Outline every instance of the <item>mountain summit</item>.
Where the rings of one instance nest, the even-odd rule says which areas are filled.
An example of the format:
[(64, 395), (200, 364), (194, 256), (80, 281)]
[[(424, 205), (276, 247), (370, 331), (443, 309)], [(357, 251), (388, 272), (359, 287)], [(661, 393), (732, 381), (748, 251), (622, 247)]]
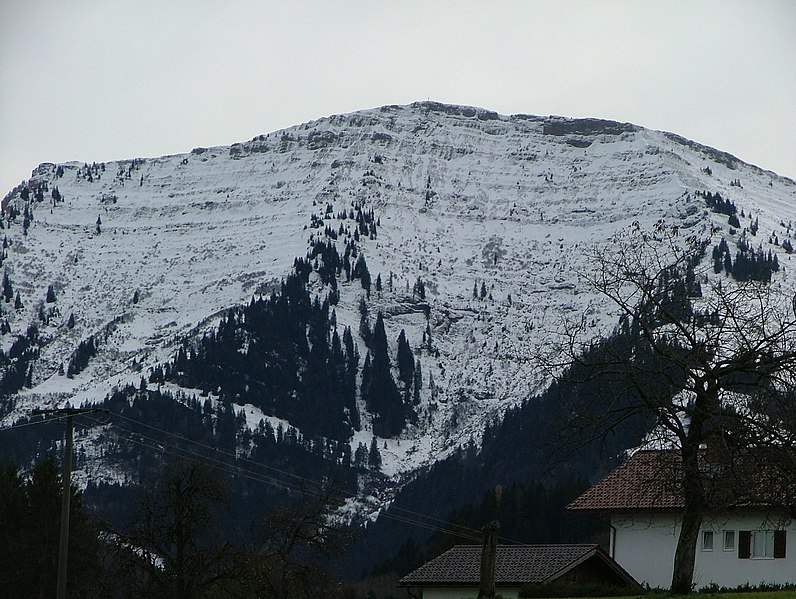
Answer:
[[(499, 114), (477, 108), (422, 102), (327, 117), (225, 147), (197, 148), (186, 154), (103, 163), (42, 164), (3, 200), (2, 423), (7, 426), (41, 408), (100, 403), (131, 385), (140, 393), (167, 392), (172, 399), (206, 414), (234, 414), (241, 430), (296, 431), (297, 436), (338, 439), (336, 450), (351, 459), (366, 446), (384, 481), (398, 482), (480, 435), (490, 422), (548, 385), (529, 360), (563, 313), (582, 314), (597, 332), (617, 327), (616, 312), (579, 283), (578, 272), (589, 268), (583, 251), (637, 222), (648, 228), (661, 219), (697, 236), (722, 238), (733, 251), (742, 238), (778, 258), (777, 285), (793, 286), (790, 264), (796, 183), (676, 135), (605, 120)], [(284, 281), (296, 269), (302, 272), (309, 300), (330, 323), (316, 340), (302, 328), (292, 364), (295, 390), (278, 383), (279, 401), (267, 397), (275, 370), (263, 378), (214, 363), (227, 376), (212, 380), (207, 366), (189, 376), (189, 364), (221, 346), (248, 357), (259, 344), (244, 324), (253, 322), (256, 304), (266, 313), (291, 289)], [(329, 377), (309, 385), (311, 351), (325, 339), (334, 353), (334, 333), (352, 385), (331, 418), (346, 421), (332, 430), (307, 417)], [(120, 470), (98, 459), (81, 462), (83, 480), (124, 480)], [(397, 416), (378, 403), (394, 392), (403, 411)], [(287, 359), (272, 348), (257, 358), (270, 367)], [(87, 430), (82, 433), (86, 445), (100, 447), (103, 435)], [(349, 330), (349, 348), (340, 340)]]

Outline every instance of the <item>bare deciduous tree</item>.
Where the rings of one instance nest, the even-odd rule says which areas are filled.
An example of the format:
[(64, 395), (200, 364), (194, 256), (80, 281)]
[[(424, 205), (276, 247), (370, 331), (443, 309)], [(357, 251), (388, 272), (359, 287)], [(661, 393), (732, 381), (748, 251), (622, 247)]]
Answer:
[[(580, 275), (587, 286), (617, 309), (620, 324), (614, 332), (596, 337), (584, 318), (566, 321), (550, 333), (551, 343), (539, 360), (546, 372), (565, 388), (574, 429), (582, 441), (607, 434), (635, 418), (650, 428), (649, 442), (678, 451), (678, 468), (661, 468), (662, 476), (675, 476), (671, 482), (683, 497), (682, 525), (676, 549), (671, 590), (680, 594), (691, 591), (698, 532), (706, 515), (722, 501), (738, 501), (739, 486), (727, 492), (732, 478), (755, 472), (758, 477), (779, 481), (779, 488), (772, 491), (770, 484), (756, 486), (770, 490), (741, 499), (780, 509), (793, 509), (796, 472), (791, 449), (796, 446), (793, 372), (796, 367), (796, 325), (789, 294), (775, 283), (735, 282), (722, 275), (711, 275), (700, 265), (710, 240), (680, 236), (679, 231), (659, 221), (651, 232), (636, 224), (614, 237), (609, 245), (591, 250), (588, 270)], [(705, 467), (705, 447), (712, 446), (722, 465), (722, 485), (712, 484), (715, 474)], [(581, 401), (580, 387), (598, 382), (604, 387), (590, 392), (588, 402)]]
[(113, 535), (117, 542), (117, 561), (125, 570), (121, 577), (135, 596), (175, 599), (190, 599), (209, 596), (224, 585), (240, 576), (242, 572), (242, 548), (232, 545), (229, 534), (222, 534), (217, 527), (218, 510), (229, 504), (228, 492), (221, 479), (200, 462), (175, 466), (151, 487), (146, 489), (127, 530)]
[(254, 597), (266, 596), (276, 599), (303, 599), (322, 594), (333, 596), (340, 583), (335, 579), (334, 568), (346, 554), (347, 543), (351, 538), (351, 528), (334, 520), (331, 511), (339, 500), (339, 495), (333, 487), (304, 493), (300, 502), (292, 506), (287, 506), (270, 516), (263, 524), (260, 539), (249, 555), (248, 586)]

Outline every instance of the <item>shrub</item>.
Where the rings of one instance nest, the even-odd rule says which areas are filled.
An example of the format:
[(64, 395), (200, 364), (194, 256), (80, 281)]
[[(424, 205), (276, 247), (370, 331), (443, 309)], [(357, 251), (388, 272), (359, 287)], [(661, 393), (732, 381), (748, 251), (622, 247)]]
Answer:
[(518, 594), (519, 597), (524, 599), (541, 598), (574, 597), (612, 597), (625, 596), (632, 592), (628, 587), (603, 584), (554, 584), (530, 584), (522, 586)]

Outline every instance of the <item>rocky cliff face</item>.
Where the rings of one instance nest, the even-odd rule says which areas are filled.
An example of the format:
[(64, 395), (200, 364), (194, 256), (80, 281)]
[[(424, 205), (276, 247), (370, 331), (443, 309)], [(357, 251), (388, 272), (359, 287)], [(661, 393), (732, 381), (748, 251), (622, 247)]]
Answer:
[[(2, 350), (13, 357), (12, 345), (34, 325), (38, 332), (27, 353), (20, 383), (7, 388), (2, 420), (6, 426), (36, 408), (101, 401), (115, 387), (137, 382), (149, 371), (172, 358), (180, 345), (214, 328), (225, 310), (271, 293), (315, 240), (333, 239), (341, 248), (350, 241), (365, 258), (374, 284), (368, 297), (359, 280), (341, 280), (336, 323), (359, 331), (363, 297), (371, 320), (381, 311), (394, 359), (402, 329), (423, 369), (416, 421), (394, 438), (380, 439), (383, 475), (394, 480), (436, 460), (471, 437), (477, 440), (488, 421), (547, 385), (529, 359), (562, 314), (583, 314), (596, 331), (610, 331), (617, 323), (612, 308), (581, 285), (577, 273), (589, 268), (584, 250), (637, 221), (648, 227), (662, 218), (692, 235), (724, 237), (732, 246), (744, 235), (755, 246), (775, 253), (783, 267), (772, 284), (792, 287), (789, 246), (796, 203), (795, 182), (679, 137), (626, 124), (590, 119), (501, 115), (481, 109), (424, 102), (327, 117), (227, 147), (196, 148), (188, 154), (105, 163), (42, 164), (3, 201), (4, 269), (12, 292), (2, 307)], [(712, 212), (699, 192), (719, 193), (738, 207), (739, 226), (731, 226), (725, 214)], [(372, 212), (377, 227), (354, 237), (350, 224), (355, 210)], [(352, 449), (372, 441), (372, 422), (362, 404), (363, 426), (350, 439)], [(250, 405), (238, 405), (253, 428), (260, 419), (289, 424)], [(89, 339), (93, 349), (83, 368), (68, 370)], [(313, 274), (310, 287), (320, 295), (324, 284)], [(356, 336), (361, 362), (367, 353), (362, 337)], [(5, 362), (6, 376), (19, 361), (18, 355)]]

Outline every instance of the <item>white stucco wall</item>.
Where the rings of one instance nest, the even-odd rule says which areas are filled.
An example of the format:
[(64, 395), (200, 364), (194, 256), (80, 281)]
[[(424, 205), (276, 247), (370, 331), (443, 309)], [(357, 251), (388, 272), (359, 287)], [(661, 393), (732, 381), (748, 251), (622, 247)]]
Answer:
[(639, 582), (654, 587), (668, 588), (671, 582), (672, 562), (676, 544), (676, 533), (679, 529), (674, 515), (650, 513), (638, 515), (618, 515), (612, 517), (611, 524), (615, 530), (612, 549), (614, 559)]
[[(747, 583), (754, 585), (764, 582), (771, 583), (796, 582), (796, 522), (784, 523), (774, 522), (759, 514), (746, 514), (707, 520), (701, 530), (714, 530), (714, 546), (712, 551), (703, 551), (701, 545), (702, 533), (696, 551), (694, 583), (697, 589), (715, 582), (719, 586), (734, 587)], [(615, 530), (612, 549), (615, 560), (640, 582), (648, 584), (652, 587), (669, 588), (671, 581), (674, 555), (679, 527), (679, 519), (673, 514), (651, 514), (618, 515), (612, 516), (612, 525)], [(785, 559), (762, 558), (758, 559), (738, 559), (738, 530), (783, 529), (787, 530), (787, 549)], [(735, 530), (735, 548), (730, 551), (723, 551), (723, 534), (725, 530)]]
[[(432, 588), (430, 587), (422, 589), (422, 599), (475, 599), (478, 595), (478, 586), (473, 587), (449, 588)], [(517, 599), (520, 588), (500, 587), (496, 587), (496, 594), (500, 594), (507, 599)]]

